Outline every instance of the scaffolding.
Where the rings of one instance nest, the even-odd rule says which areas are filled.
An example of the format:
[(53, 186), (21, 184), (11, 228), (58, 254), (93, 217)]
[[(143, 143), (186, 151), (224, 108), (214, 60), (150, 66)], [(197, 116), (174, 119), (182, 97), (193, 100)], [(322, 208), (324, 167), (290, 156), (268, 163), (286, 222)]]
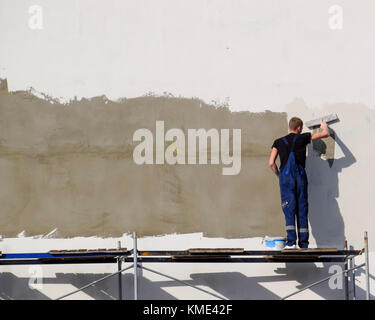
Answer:
[[(344, 273), (344, 283), (345, 299), (349, 301), (349, 275), (351, 276), (353, 287), (353, 299), (356, 299), (355, 269), (365, 268), (366, 286), (366, 300), (370, 300), (369, 263), (368, 238), (366, 231), (364, 237), (364, 248), (360, 250), (347, 250), (347, 242), (342, 250), (335, 248), (297, 249), (278, 250), (245, 250), (241, 248), (199, 248), (184, 250), (146, 251), (137, 249), (137, 232), (133, 232), (133, 249), (121, 248), (119, 241), (116, 249), (98, 249), (88, 250), (84, 249), (74, 250), (52, 250), (47, 253), (0, 253), (0, 265), (60, 264), (113, 263), (117, 263), (117, 271), (103, 277), (64, 295), (56, 299), (60, 300), (72, 295), (109, 278), (118, 275), (118, 299), (123, 301), (122, 273), (130, 269), (134, 271), (134, 299), (138, 300), (138, 268), (143, 269), (211, 295), (219, 299), (224, 298), (202, 288), (193, 285), (187, 282), (144, 266), (145, 263), (320, 263), (344, 263), (344, 270), (308, 285), (280, 299), (284, 300), (288, 298), (339, 275)], [(355, 266), (355, 257), (365, 253), (365, 263)], [(122, 268), (123, 263), (132, 263), (128, 267)]]

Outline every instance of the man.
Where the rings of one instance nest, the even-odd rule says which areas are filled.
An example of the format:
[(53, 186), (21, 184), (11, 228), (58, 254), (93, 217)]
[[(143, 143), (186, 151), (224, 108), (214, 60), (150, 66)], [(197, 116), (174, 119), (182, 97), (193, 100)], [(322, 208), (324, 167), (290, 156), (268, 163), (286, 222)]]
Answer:
[[(298, 241), (299, 248), (308, 248), (308, 240), (309, 236), (308, 229), (308, 196), (307, 187), (308, 183), (305, 170), (306, 154), (306, 147), (311, 141), (327, 137), (330, 135), (328, 127), (326, 123), (322, 121), (320, 127), (322, 131), (318, 133), (305, 133), (301, 134), (303, 126), (303, 122), (300, 118), (294, 117), (289, 120), (289, 134), (274, 141), (269, 161), (269, 165), (273, 171), (279, 178), (281, 198), (281, 205), (285, 216), (287, 239), (285, 249), (296, 249), (297, 235), (295, 221), (297, 219)], [(275, 159), (280, 155), (280, 171), (275, 163)]]

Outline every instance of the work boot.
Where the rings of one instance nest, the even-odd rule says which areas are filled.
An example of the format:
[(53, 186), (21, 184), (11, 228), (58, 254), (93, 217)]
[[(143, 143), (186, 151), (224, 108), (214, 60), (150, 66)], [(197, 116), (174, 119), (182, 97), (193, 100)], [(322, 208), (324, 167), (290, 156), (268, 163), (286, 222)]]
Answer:
[(288, 249), (296, 249), (296, 245), (286, 245), (283, 249), (283, 250)]

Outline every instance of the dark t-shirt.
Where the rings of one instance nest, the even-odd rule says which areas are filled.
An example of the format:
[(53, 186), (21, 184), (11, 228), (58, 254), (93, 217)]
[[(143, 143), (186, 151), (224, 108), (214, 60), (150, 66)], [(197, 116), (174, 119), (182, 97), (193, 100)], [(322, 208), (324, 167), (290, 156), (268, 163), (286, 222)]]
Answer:
[[(307, 133), (299, 134), (295, 142), (294, 149), (295, 153), (296, 163), (301, 165), (305, 169), (306, 155), (306, 147), (311, 141), (311, 133), (309, 132)], [(285, 136), (288, 142), (287, 146), (283, 140), (284, 137), (275, 140), (271, 148), (275, 147), (278, 151), (278, 155), (280, 156), (280, 170), (285, 165), (288, 159), (291, 149), (293, 142), (293, 137), (297, 134), (291, 133)]]

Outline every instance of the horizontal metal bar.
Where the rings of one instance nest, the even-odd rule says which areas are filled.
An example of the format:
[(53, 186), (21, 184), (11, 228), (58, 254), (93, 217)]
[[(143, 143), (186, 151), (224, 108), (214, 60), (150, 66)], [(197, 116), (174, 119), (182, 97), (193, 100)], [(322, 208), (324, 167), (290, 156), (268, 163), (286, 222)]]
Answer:
[[(151, 257), (138, 257), (138, 262), (153, 263), (304, 263), (327, 262), (345, 262), (345, 257), (321, 257), (312, 259), (307, 257), (288, 258), (254, 257), (219, 257), (193, 258)], [(109, 263), (116, 263), (117, 261), (116, 257), (94, 258), (80, 259), (76, 258), (66, 259), (28, 259), (0, 260), (0, 265), (13, 265), (58, 264), (86, 264)], [(133, 262), (133, 257), (123, 257), (122, 262)]]
[(1, 260), (6, 259), (27, 259), (54, 258), (70, 258), (93, 257), (107, 257), (126, 256), (130, 254), (126, 252), (110, 253), (99, 253), (89, 252), (91, 253), (67, 254), (62, 254), (40, 253), (9, 253), (5, 254), (3, 253), (0, 257)]
[[(144, 263), (286, 263), (301, 263), (310, 262), (308, 263), (317, 262), (344, 262), (346, 258), (340, 257), (323, 257), (315, 259), (307, 259), (302, 257), (297, 259), (282, 259), (280, 258), (274, 259), (267, 257), (236, 258), (227, 257), (219, 258), (198, 258), (200, 259), (186, 258), (158, 257), (138, 257), (138, 261)], [(124, 262), (133, 262), (132, 258), (124, 258)]]
[(8, 259), (6, 260), (0, 259), (0, 265), (25, 265), (46, 264), (80, 264), (113, 263), (117, 262), (117, 257), (97, 257), (79, 258), (53, 258), (31, 259)]
[[(291, 252), (276, 250), (255, 250), (239, 252), (235, 252), (226, 254), (221, 254), (220, 252), (216, 252), (198, 253), (201, 255), (219, 255), (242, 256), (275, 256), (296, 255), (307, 256), (311, 255), (328, 256), (344, 256), (359, 255), (362, 253), (361, 250), (348, 250), (326, 251), (322, 250), (310, 251), (301, 249), (303, 250), (294, 250)], [(138, 256), (166, 256), (189, 255), (194, 256), (198, 254), (192, 254), (187, 250), (176, 250), (178, 251), (170, 250), (163, 251), (138, 251)]]

